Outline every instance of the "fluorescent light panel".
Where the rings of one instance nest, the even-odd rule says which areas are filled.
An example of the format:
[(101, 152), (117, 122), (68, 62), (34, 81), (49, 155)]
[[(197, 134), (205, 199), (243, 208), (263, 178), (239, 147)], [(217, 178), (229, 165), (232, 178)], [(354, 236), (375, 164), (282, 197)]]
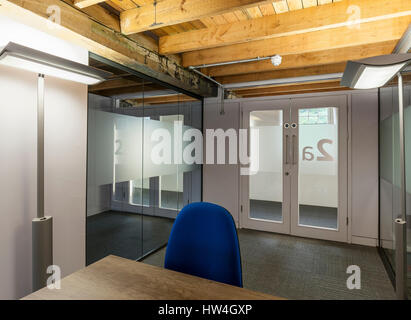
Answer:
[(366, 66), (363, 70), (357, 81), (354, 86), (355, 89), (367, 89), (378, 88), (383, 86), (390, 80), (404, 67), (405, 63), (401, 64), (381, 67)]
[(4, 57), (0, 57), (0, 64), (1, 64), (33, 72), (63, 79), (82, 83), (90, 85), (97, 84), (103, 80), (91, 77), (52, 67), (42, 64), (12, 56), (13, 55), (5, 55)]
[(348, 61), (340, 85), (356, 89), (372, 89), (381, 87), (388, 83), (389, 81), (399, 73), (405, 70), (411, 61), (411, 53), (407, 53), (403, 54), (393, 54), (377, 56), (354, 61)]
[(0, 53), (0, 64), (9, 66), (37, 73), (55, 77), (67, 80), (91, 85), (96, 84), (108, 78), (111, 74), (111, 73), (72, 61), (13, 43), (9, 43)]

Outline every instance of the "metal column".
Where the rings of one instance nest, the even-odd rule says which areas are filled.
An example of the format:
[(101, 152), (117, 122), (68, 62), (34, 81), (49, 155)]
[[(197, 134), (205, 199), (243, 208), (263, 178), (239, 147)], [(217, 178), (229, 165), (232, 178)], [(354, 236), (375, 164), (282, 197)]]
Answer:
[(53, 264), (52, 249), (52, 217), (44, 217), (44, 75), (38, 74), (38, 81), (37, 104), (37, 218), (33, 219), (32, 224), (32, 288), (34, 292), (46, 286), (48, 277), (47, 270), (48, 267)]
[(396, 272), (396, 294), (398, 299), (405, 300), (407, 299), (407, 270), (406, 241), (406, 183), (405, 160), (405, 146), (404, 123), (403, 87), (402, 75), (399, 72), (398, 77), (398, 87), (399, 109), (399, 131), (400, 161), (401, 188), (400, 209), (400, 218), (394, 220), (395, 226), (396, 252), (395, 266)]

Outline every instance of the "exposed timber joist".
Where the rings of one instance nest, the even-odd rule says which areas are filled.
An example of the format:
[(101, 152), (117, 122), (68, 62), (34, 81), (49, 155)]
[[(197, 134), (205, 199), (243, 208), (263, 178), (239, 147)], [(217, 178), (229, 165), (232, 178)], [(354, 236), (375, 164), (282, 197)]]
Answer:
[(294, 54), (282, 56), (282, 61), (281, 65), (274, 67), (270, 60), (220, 66), (205, 68), (201, 69), (202, 72), (210, 76), (219, 77), (229, 75), (244, 74), (249, 73), (271, 71), (292, 68), (299, 68), (311, 66), (331, 64), (346, 62), (348, 57), (352, 60), (356, 60), (379, 55), (390, 54), (398, 41), (387, 41), (387, 42), (335, 49), (329, 50), (310, 52), (302, 54)]
[(288, 85), (282, 85), (259, 87), (255, 88), (239, 89), (234, 90), (235, 93), (243, 97), (258, 94), (275, 95), (276, 93), (289, 92), (297, 92), (305, 90), (315, 90), (332, 89), (336, 89), (341, 88), (340, 81), (331, 80), (333, 81), (327, 81), (307, 83)]
[(227, 12), (271, 2), (272, 1), (250, 0), (188, 0), (164, 0), (157, 2), (156, 8), (152, 2), (133, 9), (124, 11), (120, 14), (121, 20), (121, 29), (124, 34), (128, 34), (141, 32), (158, 28), (195, 20)]
[(278, 70), (266, 72), (255, 73), (245, 74), (230, 76), (216, 77), (217, 81), (223, 84), (239, 83), (261, 81), (274, 79), (278, 79), (299, 77), (316, 75), (329, 74), (340, 73), (344, 72), (346, 63), (340, 63), (338, 64), (327, 65), (319, 66), (302, 68), (290, 69)]
[[(348, 0), (329, 5), (312, 7), (303, 10), (291, 11), (283, 14), (266, 16), (254, 19), (212, 26), (208, 28), (186, 32), (160, 37), (159, 44), (160, 53), (167, 54), (191, 51), (223, 46), (259, 40), (302, 34), (316, 31), (333, 29), (341, 27), (347, 27), (361, 32), (361, 23), (391, 19), (407, 16), (411, 16), (411, 1), (397, 0)], [(357, 9), (360, 15), (355, 21), (351, 17), (348, 8), (353, 6)]]
[[(55, 0), (0, 0), (0, 12), (16, 20), (78, 45), (96, 54), (150, 77), (155, 78), (163, 82), (201, 96), (215, 96), (215, 88), (213, 84), (193, 72), (183, 68), (167, 58), (146, 48), (129, 38), (93, 20), (86, 14), (63, 1)], [(50, 6), (58, 6), (60, 10), (60, 26), (50, 27), (47, 10)]]
[(309, 52), (329, 50), (389, 41), (398, 41), (411, 22), (411, 15), (397, 18), (370, 22), (361, 24), (360, 29), (343, 27), (327, 30), (323, 30), (307, 33), (249, 42), (209, 49), (188, 52), (183, 54), (183, 65), (188, 66), (230, 61), (260, 57), (270, 56), (274, 54), (286, 55), (295, 54), (303, 54)]
[(269, 95), (278, 96), (282, 95), (301, 94), (317, 93), (322, 92), (329, 92), (342, 91), (351, 90), (350, 88), (344, 87), (339, 87), (337, 88), (325, 88), (309, 89), (307, 90), (301, 89), (297, 91), (283, 91), (270, 94), (264, 93), (258, 93), (242, 96), (240, 95), (242, 94), (237, 94), (241, 97), (248, 98), (253, 98), (271, 96)]
[(178, 94), (174, 95), (160, 96), (153, 97), (149, 97), (136, 99), (131, 99), (125, 100), (128, 102), (132, 104), (137, 104), (152, 105), (170, 103), (178, 103), (192, 101), (197, 101), (197, 100), (193, 98), (186, 95)]

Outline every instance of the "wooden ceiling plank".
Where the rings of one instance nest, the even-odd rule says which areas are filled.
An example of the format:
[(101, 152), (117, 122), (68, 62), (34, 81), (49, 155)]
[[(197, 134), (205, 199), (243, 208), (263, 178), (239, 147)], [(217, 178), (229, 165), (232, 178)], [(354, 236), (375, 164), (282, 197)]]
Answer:
[(227, 22), (229, 23), (238, 22), (239, 20), (235, 14), (233, 13), (235, 12), (230, 12), (226, 13), (222, 15)]
[(305, 8), (314, 7), (312, 6), (317, 6), (317, 0), (302, 0), (303, 7)]
[(249, 18), (246, 12), (244, 11), (246, 10), (237, 10), (233, 12), (235, 14), (239, 21), (244, 21), (249, 19)]
[(213, 26), (218, 25), (223, 25), (227, 24), (228, 21), (227, 21), (223, 15), (218, 15), (210, 17), (210, 21), (212, 21)]
[(252, 19), (259, 18), (263, 16), (259, 8), (260, 7), (251, 7), (253, 8), (248, 8), (246, 9), (249, 14), (250, 15)]
[(289, 55), (282, 56), (282, 62), (280, 66), (274, 67), (270, 60), (261, 61), (246, 63), (212, 67), (205, 69), (209, 76), (222, 76), (238, 74), (243, 74), (255, 72), (261, 72), (285, 69), (288, 68), (295, 68), (319, 65), (339, 63), (347, 61), (347, 59), (354, 60), (380, 55), (389, 54), (392, 52), (396, 45), (397, 41), (390, 41), (372, 44), (328, 50), (311, 52), (303, 54)]
[(289, 11), (287, 1), (285, 0), (281, 0), (279, 1), (274, 1), (273, 4), (275, 11), (278, 14), (284, 13)]
[(109, 5), (117, 11), (120, 12), (124, 11), (124, 9), (123, 9), (115, 3), (109, 0), (107, 0), (106, 3), (107, 4)]
[(100, 3), (105, 2), (105, 0), (74, 0), (74, 5), (79, 8), (81, 9), (92, 6), (93, 5)]
[[(136, 8), (137, 8), (137, 4), (131, 0), (109, 0), (113, 3), (119, 7), (123, 10), (130, 10)], [(153, 6), (153, 2), (152, 3), (151, 1), (151, 6)], [(146, 5), (150, 5), (150, 4), (148, 4)]]
[[(165, 0), (158, 2), (156, 8), (156, 16), (154, 13), (154, 5), (145, 5), (141, 7), (123, 11), (120, 16), (121, 20), (121, 29), (124, 34), (128, 34), (141, 32), (162, 27), (199, 19), (210, 16), (221, 14), (242, 8), (252, 7), (261, 4), (267, 3), (270, 1), (254, 0), (227, 0), (223, 1), (217, 0), (192, 0), (188, 1), (180, 0)], [(153, 24), (156, 20), (157, 24)]]
[(267, 3), (269, 4), (264, 4), (259, 6), (259, 8), (263, 16), (271, 15), (276, 14), (272, 3)]
[(316, 31), (340, 28), (344, 27), (350, 31), (355, 30), (358, 34), (363, 32), (354, 28), (348, 28), (350, 22), (347, 18), (347, 7), (349, 3), (357, 5), (361, 11), (361, 21), (366, 22), (372, 20), (392, 19), (395, 17), (401, 18), (401, 15), (411, 14), (411, 1), (407, 2), (400, 0), (351, 0), (353, 1), (339, 3), (328, 6), (318, 7), (313, 7), (302, 10), (275, 15), (267, 16), (256, 19), (225, 24), (220, 26), (209, 26), (208, 28), (171, 36), (160, 38), (160, 53), (164, 54), (199, 50), (253, 41), (308, 33)]
[(120, 32), (120, 22), (118, 17), (107, 10), (101, 6), (97, 5), (94, 5), (89, 7), (85, 7), (82, 11), (97, 21), (110, 28), (116, 31), (116, 32)]
[(303, 0), (287, 0), (289, 10), (291, 11), (298, 10), (303, 8), (302, 1)]
[[(183, 54), (183, 66), (189, 66), (207, 64), (269, 56), (276, 54), (283, 55), (307, 53), (308, 52), (321, 51), (368, 44), (395, 40), (399, 40), (407, 28), (411, 21), (411, 16), (405, 16), (396, 18), (365, 23), (361, 24), (361, 29), (360, 31), (355, 28), (340, 27), (329, 30), (323, 30), (307, 33), (309, 34), (299, 34), (244, 43), (227, 46), (208, 49), (189, 52)], [(160, 41), (160, 52), (164, 52), (161, 47), (161, 38)]]
[[(318, 0), (318, 5), (322, 5), (331, 3), (334, 1), (330, 0)], [(333, 2), (337, 2), (339, 1), (335, 1)]]

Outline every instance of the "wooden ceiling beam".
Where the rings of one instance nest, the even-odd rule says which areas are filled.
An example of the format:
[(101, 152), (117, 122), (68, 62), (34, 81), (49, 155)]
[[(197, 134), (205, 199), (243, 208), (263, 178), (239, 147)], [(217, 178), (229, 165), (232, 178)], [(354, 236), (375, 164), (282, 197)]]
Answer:
[[(0, 0), (0, 13), (19, 21), (82, 47), (89, 51), (140, 73), (168, 84), (202, 96), (214, 96), (216, 92), (215, 85), (189, 70), (185, 69), (161, 55), (148, 49), (129, 38), (91, 19), (88, 15), (82, 12), (63, 1), (55, 0)], [(47, 11), (50, 6), (58, 6), (60, 10), (60, 28), (49, 28), (49, 15)]]
[(343, 91), (350, 90), (350, 88), (342, 87), (338, 87), (340, 88), (322, 88), (305, 90), (293, 91), (287, 91), (272, 93), (258, 93), (247, 95), (241, 96), (241, 93), (237, 95), (244, 98), (253, 98), (269, 96), (278, 96), (283, 95), (302, 94), (315, 93), (324, 92), (328, 92)]
[(213, 77), (219, 77), (228, 75), (243, 74), (257, 72), (273, 71), (291, 68), (297, 68), (346, 62), (348, 58), (351, 60), (356, 60), (379, 55), (390, 54), (396, 46), (397, 40), (384, 42), (336, 49), (311, 52), (300, 54), (292, 54), (282, 56), (282, 61), (281, 65), (274, 67), (270, 60), (266, 60), (254, 62), (204, 68), (201, 71), (206, 74)]
[(305, 90), (333, 89), (341, 87), (339, 81), (332, 80), (332, 81), (313, 82), (307, 83), (281, 85), (262, 87), (251, 88), (234, 90), (234, 92), (242, 96), (257, 94), (273, 94), (281, 92), (291, 92)]
[(301, 68), (278, 70), (266, 72), (253, 73), (229, 76), (217, 77), (216, 76), (216, 80), (223, 84), (248, 82), (269, 80), (274, 79), (278, 79), (298, 77), (314, 75), (340, 73), (344, 72), (346, 63), (340, 63), (336, 64), (318, 66)]
[(411, 22), (411, 15), (397, 18), (363, 23), (358, 31), (356, 28), (341, 27), (333, 29), (316, 31), (304, 34), (299, 34), (263, 40), (254, 41), (221, 47), (189, 52), (183, 54), (183, 66), (195, 66), (206, 64), (270, 56), (276, 54), (284, 55), (297, 54), (303, 54), (309, 52), (329, 50), (389, 41), (399, 40)]
[(162, 0), (157, 3), (156, 9), (152, 2), (133, 9), (124, 11), (120, 13), (121, 29), (124, 34), (128, 34), (137, 33), (158, 28), (195, 20), (211, 16), (225, 13), (231, 11), (271, 2), (272, 1), (252, 0), (188, 0)]
[(159, 44), (160, 53), (167, 54), (198, 50), (253, 41), (280, 37), (306, 33), (323, 30), (333, 29), (338, 27), (349, 26), (352, 22), (350, 15), (346, 10), (351, 6), (356, 6), (361, 14), (360, 18), (358, 22), (365, 22), (390, 19), (407, 15), (411, 15), (411, 1), (397, 0), (349, 0), (325, 6), (317, 6), (308, 8), (304, 10), (291, 11), (283, 14), (266, 16), (254, 19), (212, 26), (208, 28), (186, 32), (160, 37)]
[(134, 103), (148, 105), (164, 104), (169, 103), (187, 102), (190, 101), (198, 101), (196, 99), (186, 95), (180, 94), (176, 95), (162, 96), (151, 97), (136, 99), (128, 99), (127, 102), (134, 104)]

